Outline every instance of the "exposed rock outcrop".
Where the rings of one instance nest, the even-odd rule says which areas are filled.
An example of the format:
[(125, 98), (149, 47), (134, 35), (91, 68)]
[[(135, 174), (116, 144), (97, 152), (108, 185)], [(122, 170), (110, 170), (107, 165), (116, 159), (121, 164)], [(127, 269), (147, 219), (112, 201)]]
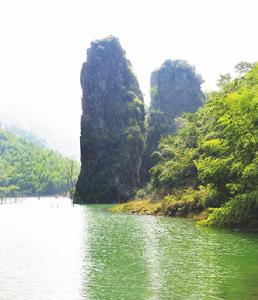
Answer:
[(102, 40), (97, 40), (91, 43), (91, 47), (87, 52), (87, 62), (83, 64), (81, 75), (81, 85), (83, 93), (82, 100), (81, 135), (80, 141), (81, 147), (81, 171), (76, 185), (75, 198), (75, 202), (86, 203), (106, 203), (124, 201), (130, 198), (137, 188), (139, 181), (139, 172), (144, 140), (144, 106), (143, 97), (139, 87), (138, 81), (133, 73), (131, 64), (126, 58), (125, 53), (120, 44), (118, 39), (111, 36)]
[(194, 67), (190, 66), (186, 61), (180, 60), (170, 61), (172, 60), (166, 60), (160, 68), (154, 71), (151, 76), (151, 101), (148, 116), (148, 123), (147, 136), (145, 145), (141, 170), (141, 180), (144, 184), (149, 178), (149, 170), (156, 164), (156, 159), (152, 157), (152, 153), (157, 150), (159, 142), (161, 136), (166, 136), (175, 132), (177, 127), (176, 125), (175, 118), (180, 117), (185, 112), (195, 112), (202, 103), (203, 95), (201, 91), (201, 87), (202, 79), (195, 71)]

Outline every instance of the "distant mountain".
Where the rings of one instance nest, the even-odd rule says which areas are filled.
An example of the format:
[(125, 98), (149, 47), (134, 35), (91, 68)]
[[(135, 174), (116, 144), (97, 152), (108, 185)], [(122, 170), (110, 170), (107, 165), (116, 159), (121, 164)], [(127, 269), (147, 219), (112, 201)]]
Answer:
[[(63, 156), (57, 152), (49, 149), (36, 136), (27, 134), (25, 130), (20, 130), (17, 128), (13, 127), (13, 131), (17, 131), (19, 136), (14, 134), (11, 132), (4, 129), (0, 129), (0, 197), (11, 196), (22, 196), (49, 195), (62, 194), (68, 192), (74, 185), (78, 175), (79, 169), (79, 163), (76, 161)], [(21, 137), (21, 135), (25, 135), (26, 137)]]
[(62, 130), (55, 128), (51, 128), (47, 121), (38, 120), (35, 118), (30, 117), (21, 115), (16, 111), (5, 108), (1, 107), (0, 110), (0, 127), (9, 131), (29, 141), (35, 142), (41, 145), (55, 150), (61, 153), (66, 156), (72, 157), (79, 160), (79, 128), (77, 135), (72, 132), (66, 130)]
[(19, 128), (13, 125), (7, 125), (2, 127), (4, 128), (4, 129), (14, 134), (15, 135), (20, 137), (24, 139), (29, 142), (31, 142), (38, 145), (46, 148), (50, 148), (46, 141), (34, 133), (25, 129)]

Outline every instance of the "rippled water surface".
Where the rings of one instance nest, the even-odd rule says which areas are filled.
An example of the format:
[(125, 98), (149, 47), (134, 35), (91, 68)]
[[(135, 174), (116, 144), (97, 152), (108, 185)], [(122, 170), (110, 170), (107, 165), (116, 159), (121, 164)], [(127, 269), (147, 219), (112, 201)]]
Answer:
[(78, 300), (83, 299), (104, 300), (179, 299), (258, 299), (258, 235), (245, 233), (210, 229), (197, 227), (194, 223), (184, 220), (160, 217), (125, 215), (119, 215), (106, 212), (106, 206), (72, 206), (69, 199), (34, 199), (27, 199), (19, 203), (5, 203), (0, 205), (0, 300)]

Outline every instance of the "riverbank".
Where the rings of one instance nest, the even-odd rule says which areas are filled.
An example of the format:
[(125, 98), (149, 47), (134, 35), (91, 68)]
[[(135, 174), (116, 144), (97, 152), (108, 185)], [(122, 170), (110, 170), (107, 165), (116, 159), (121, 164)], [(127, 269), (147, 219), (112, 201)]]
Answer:
[(174, 204), (172, 203), (167, 203), (164, 201), (154, 201), (150, 199), (136, 199), (126, 203), (119, 204), (109, 209), (109, 211), (117, 213), (127, 213), (143, 215), (152, 215), (165, 216), (176, 217), (189, 218), (197, 221), (206, 220), (208, 216), (208, 212), (201, 209), (198, 204), (194, 203), (182, 203), (184, 202)]
[(189, 189), (189, 190), (178, 192), (172, 195), (168, 195), (162, 198), (159, 198), (156, 200), (149, 198), (139, 199), (135, 199), (126, 203), (119, 204), (111, 208), (110, 211), (118, 213), (130, 213), (144, 215), (157, 215), (175, 217), (190, 218), (195, 220), (202, 221), (206, 220), (208, 216), (208, 210), (205, 209), (202, 201), (204, 190), (194, 191)]
[(206, 207), (204, 199), (207, 199), (206, 190), (195, 191), (188, 189), (188, 190), (179, 192), (172, 195), (168, 195), (162, 198), (155, 200), (150, 198), (140, 199), (135, 199), (126, 203), (118, 204), (110, 209), (111, 212), (120, 213), (129, 213), (143, 215), (154, 215), (174, 217), (187, 218), (198, 222), (198, 224), (207, 226), (237, 228), (254, 231), (258, 231), (257, 208), (254, 200), (256, 195), (251, 195), (253, 197), (233, 199), (229, 201), (220, 207)]

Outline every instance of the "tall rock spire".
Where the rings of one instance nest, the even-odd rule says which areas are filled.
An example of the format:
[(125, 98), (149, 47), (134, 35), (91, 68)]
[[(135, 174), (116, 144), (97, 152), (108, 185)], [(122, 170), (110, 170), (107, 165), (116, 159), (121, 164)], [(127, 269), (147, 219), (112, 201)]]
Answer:
[(176, 132), (176, 125), (175, 118), (180, 117), (185, 112), (195, 112), (202, 103), (203, 95), (201, 91), (201, 87), (202, 79), (195, 71), (194, 67), (190, 66), (186, 61), (180, 60), (166, 60), (159, 69), (155, 70), (151, 75), (151, 101), (148, 116), (148, 123), (147, 134), (141, 169), (141, 180), (143, 184), (150, 179), (149, 169), (154, 166), (157, 161), (155, 159), (152, 155), (158, 148), (158, 146), (161, 136), (166, 136)]
[(131, 64), (126, 58), (125, 53), (120, 44), (117, 38), (111, 36), (101, 40), (93, 41), (87, 52), (87, 62), (83, 64), (81, 73), (82, 101), (81, 132), (80, 142), (81, 146), (81, 171), (76, 185), (75, 198), (75, 202), (86, 203), (106, 203), (122, 201), (129, 199), (135, 191), (139, 182), (139, 171), (141, 163), (141, 157), (143, 149), (144, 131), (144, 106), (143, 97), (139, 87), (138, 81), (133, 73)]

